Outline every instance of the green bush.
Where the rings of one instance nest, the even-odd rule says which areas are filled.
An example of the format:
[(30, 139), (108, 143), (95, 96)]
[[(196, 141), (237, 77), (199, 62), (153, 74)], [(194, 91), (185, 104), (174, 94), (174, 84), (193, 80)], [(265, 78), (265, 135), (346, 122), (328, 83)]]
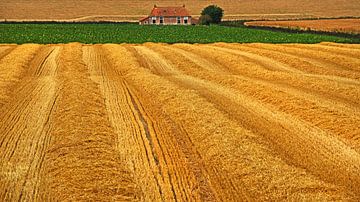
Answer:
[(210, 25), (210, 24), (213, 20), (212, 19), (209, 15), (202, 15), (199, 19), (199, 24), (202, 25)]
[(202, 13), (201, 11), (201, 16), (209, 15), (210, 16), (212, 20), (211, 23), (216, 23), (216, 24), (220, 23), (224, 14), (224, 10), (216, 5), (211, 5), (203, 9)]

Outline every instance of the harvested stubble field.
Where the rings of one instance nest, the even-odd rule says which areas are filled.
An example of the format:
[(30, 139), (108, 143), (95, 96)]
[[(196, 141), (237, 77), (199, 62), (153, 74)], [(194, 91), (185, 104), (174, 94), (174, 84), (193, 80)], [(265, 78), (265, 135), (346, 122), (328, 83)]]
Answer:
[(64, 45), (0, 45), (0, 198), (5, 201), (94, 200), (189, 201), (193, 200), (212, 201), (259, 200), (360, 200), (360, 45), (325, 43), (309, 45), (293, 44), (276, 45), (268, 44), (231, 44), (221, 43), (202, 45), (176, 44), (172, 45), (148, 43), (141, 45), (86, 45), (73, 43)]
[(11, 20), (60, 20), (83, 21), (95, 21), (99, 20), (120, 21), (128, 20), (132, 21), (136, 21), (149, 14), (154, 4), (161, 6), (180, 6), (185, 4), (193, 16), (199, 15), (202, 9), (210, 4), (216, 4), (225, 9), (225, 19), (292, 19), (316, 17), (360, 16), (360, 4), (358, 0), (323, 0), (319, 1), (309, 0), (239, 0), (159, 0), (152, 1), (146, 0), (100, 0), (63, 0), (59, 1), (53, 0), (1, 0), (0, 7), (0, 20), (4, 19)]
[(323, 20), (305, 20), (283, 21), (260, 21), (246, 22), (245, 25), (250, 26), (270, 27), (281, 28), (297, 29), (304, 30), (321, 31), (330, 32), (347, 33), (354, 34), (360, 34), (360, 19), (325, 19)]

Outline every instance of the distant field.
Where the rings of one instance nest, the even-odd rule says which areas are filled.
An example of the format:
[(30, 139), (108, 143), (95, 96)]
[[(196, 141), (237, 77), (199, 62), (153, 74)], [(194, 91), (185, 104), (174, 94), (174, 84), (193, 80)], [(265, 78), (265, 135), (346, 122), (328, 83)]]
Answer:
[(360, 16), (360, 2), (357, 0), (323, 0), (319, 1), (309, 0), (256, 0), (258, 1), (250, 0), (199, 0), (195, 1), (191, 0), (169, 0), (157, 1), (139, 0), (135, 1), (129, 0), (77, 0), (79, 1), (71, 0), (52, 1), (46, 0), (1, 0), (0, 7), (0, 19), (15, 20), (98, 20), (104, 19), (118, 21), (130, 20), (134, 21), (143, 16), (148, 15), (154, 4), (161, 6), (180, 6), (184, 4), (190, 11), (192, 15), (199, 15), (202, 9), (209, 4), (216, 4), (225, 9), (225, 19), (292, 19), (316, 17)]
[(278, 28), (285, 28), (305, 30), (321, 31), (334, 32), (347, 33), (360, 34), (360, 19), (332, 19), (330, 20), (306, 20), (284, 21), (262, 21), (246, 22), (245, 25), (250, 26), (275, 27)]
[(79, 42), (92, 44), (93, 43), (139, 43), (152, 42), (175, 43), (201, 43), (224, 42), (235, 42), (248, 43), (252, 42), (275, 43), (315, 43), (327, 41), (330, 42), (353, 43), (360, 43), (360, 39), (331, 36), (306, 33), (291, 33), (252, 29), (245, 27), (229, 27), (213, 25), (211, 26), (140, 26), (136, 24), (0, 24), (0, 43), (15, 43), (19, 44), (28, 43), (39, 43), (43, 44), (54, 43), (58, 43)]

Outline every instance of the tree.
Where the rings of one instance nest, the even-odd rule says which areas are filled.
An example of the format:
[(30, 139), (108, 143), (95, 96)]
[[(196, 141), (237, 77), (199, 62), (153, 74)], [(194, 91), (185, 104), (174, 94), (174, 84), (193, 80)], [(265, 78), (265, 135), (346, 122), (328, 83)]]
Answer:
[(220, 23), (223, 16), (224, 10), (216, 5), (211, 5), (203, 9), (202, 14), (201, 12), (201, 16), (209, 15), (210, 16), (212, 20), (211, 23)]
[(211, 17), (209, 16), (211, 15), (209, 15), (205, 14), (207, 15), (202, 15), (199, 19), (199, 24), (204, 25), (211, 25), (209, 24), (213, 21)]

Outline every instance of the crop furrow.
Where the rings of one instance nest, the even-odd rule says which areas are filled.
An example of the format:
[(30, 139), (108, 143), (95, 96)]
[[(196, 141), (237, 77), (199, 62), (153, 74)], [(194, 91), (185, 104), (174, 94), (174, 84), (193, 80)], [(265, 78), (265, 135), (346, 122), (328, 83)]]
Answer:
[(0, 45), (0, 200), (9, 201), (234, 201), (242, 200), (275, 201), (283, 200), (298, 201), (305, 200), (336, 201), (343, 200), (358, 201), (360, 190), (360, 92), (359, 45), (326, 43), (309, 45), (301, 44), (229, 44), (225, 43), (205, 44), (109, 44), (85, 45), (77, 43), (50, 45)]
[(38, 45), (22, 45), (17, 47), (7, 55), (0, 60), (0, 107), (7, 102), (5, 101), (10, 98), (14, 89), (18, 88), (16, 86), (21, 78), (23, 77), (29, 62), (30, 62), (37, 52), (40, 46)]
[(265, 80), (277, 84), (282, 84), (291, 86), (303, 91), (304, 90), (320, 96), (327, 97), (331, 99), (346, 103), (350, 105), (357, 106), (359, 103), (360, 97), (360, 90), (357, 85), (342, 83), (324, 78), (312, 78), (305, 75), (297, 74), (299, 75), (281, 73), (277, 72), (269, 71), (265, 71), (258, 66), (260, 65), (253, 63), (248, 63), (245, 61), (243, 61), (238, 57), (206, 49), (201, 49), (201, 47), (194, 47), (187, 45), (176, 45), (176, 46), (186, 50), (197, 52), (200, 56), (211, 61), (214, 61), (218, 63), (223, 64), (224, 67), (228, 68), (231, 73), (237, 75), (245, 76), (257, 79)]
[[(328, 72), (335, 71), (341, 73), (342, 71), (349, 72), (354, 72), (354, 70), (348, 69), (349, 70), (345, 69), (344, 68), (341, 64), (336, 63), (336, 61), (330, 59), (333, 57), (327, 57), (326, 52), (325, 53), (319, 52), (317, 55), (316, 51), (312, 51), (307, 47), (303, 47), (302, 50), (297, 49), (293, 49), (289, 47), (285, 46), (278, 46), (271, 44), (262, 44), (264, 45), (256, 44), (250, 44), (245, 47), (250, 47), (259, 49), (260, 50), (265, 50), (292, 56), (294, 57), (298, 57), (300, 59), (312, 62), (316, 64), (317, 65), (325, 67), (323, 68), (325, 69), (320, 69), (308, 67), (306, 67), (312, 71), (319, 71), (321, 70), (325, 72), (330, 71)], [(327, 67), (329, 68), (324, 68)]]
[(275, 46), (274, 49), (265, 49), (268, 46), (269, 48), (273, 47), (268, 45), (259, 46), (256, 44), (245, 45), (225, 44), (216, 44), (219, 46), (234, 49), (232, 50), (249, 51), (255, 54), (265, 55), (267, 57), (272, 58), (297, 69), (303, 72), (298, 73), (311, 77), (320, 78), (318, 79), (326, 78), (341, 82), (348, 83), (356, 85), (360, 85), (360, 75), (353, 72), (354, 71), (340, 69), (332, 63), (317, 60), (310, 57), (302, 56), (295, 53), (288, 53), (287, 49)]
[(339, 54), (347, 56), (350, 56), (354, 58), (360, 58), (360, 50), (359, 50), (352, 48), (343, 47), (343, 48), (338, 47), (334, 47), (326, 45), (326, 43), (321, 43), (319, 44), (313, 44), (306, 47), (304, 45), (304, 48), (310, 48), (314, 50), (320, 50), (325, 52), (329, 52), (333, 54)]
[(224, 53), (228, 53), (240, 56), (245, 58), (245, 60), (258, 64), (259, 64), (265, 68), (266, 70), (273, 71), (291, 72), (294, 73), (301, 73), (303, 72), (299, 70), (288, 65), (275, 60), (271, 58), (267, 57), (257, 54), (255, 54), (241, 50), (234, 50), (226, 48), (224, 48), (216, 46), (208, 45), (210, 46), (205, 46), (202, 48), (206, 48), (213, 49), (216, 51)]
[(360, 51), (360, 45), (358, 44), (350, 44), (334, 43), (330, 43), (324, 42), (320, 44), (322, 44), (322, 45), (331, 47), (342, 48), (349, 49), (357, 51)]
[[(240, 189), (240, 184), (249, 183), (246, 179), (251, 179), (251, 174), (249, 173), (243, 178), (236, 177), (237, 180), (230, 180), (232, 175), (238, 176), (247, 166), (243, 165), (232, 165), (238, 168), (243, 168), (235, 172), (226, 172), (227, 168), (226, 163), (230, 160), (232, 164), (241, 162), (235, 160), (230, 156), (235, 155), (238, 160), (243, 158), (242, 155), (247, 154), (255, 155), (249, 158), (255, 158), (256, 154), (266, 155), (260, 151), (266, 148), (265, 143), (255, 144), (249, 140), (256, 140), (251, 138), (246, 141), (246, 136), (257, 136), (261, 143), (261, 136), (247, 132), (243, 129), (241, 134), (235, 132), (240, 127), (221, 113), (214, 115), (209, 115), (209, 113), (221, 112), (207, 101), (193, 93), (195, 90), (185, 90), (179, 85), (175, 85), (168, 82), (169, 77), (175, 77), (178, 79), (184, 79), (185, 75), (176, 75), (163, 77), (154, 75), (145, 70), (145, 68), (130, 66), (128, 70), (125, 64), (124, 69), (124, 73), (131, 69), (138, 74), (127, 73), (125, 77), (127, 81), (143, 95), (147, 94), (162, 103), (163, 103), (162, 110), (169, 114), (178, 122), (184, 126), (196, 147), (201, 151), (201, 155), (204, 159), (208, 167), (212, 171), (209, 173), (211, 180), (214, 180), (213, 186), (218, 193), (219, 198), (226, 199), (230, 194), (232, 197), (238, 193), (237, 197), (256, 196), (259, 192), (252, 190), (247, 190), (246, 188)], [(214, 131), (208, 129), (202, 130), (200, 125), (194, 130), (191, 126), (202, 123), (202, 121), (212, 123), (212, 127), (216, 124), (222, 127), (227, 127), (232, 124), (232, 138), (237, 138), (238, 140), (231, 139), (227, 134), (226, 129), (222, 130), (221, 136), (211, 135)], [(221, 154), (225, 155), (222, 159), (222, 163), (216, 161), (217, 155), (212, 152), (212, 145), (206, 149), (200, 145), (207, 142), (210, 146), (213, 141), (217, 141), (217, 151), (220, 152), (222, 148), (231, 148), (232, 152), (231, 154), (224, 152)], [(234, 147), (230, 144), (240, 142), (247, 145), (254, 144), (250, 148), (246, 146), (247, 150), (251, 148), (257, 151), (248, 151), (243, 147)], [(283, 166), (282, 175), (287, 172), (286, 163), (278, 160), (275, 161)], [(319, 186), (328, 187), (330, 192), (331, 189), (328, 184), (324, 184), (320, 181), (313, 180), (313, 183), (318, 183)], [(121, 57), (125, 57), (129, 60), (135, 60), (132, 64), (137, 62), (135, 57), (117, 55), (117, 59)], [(213, 156), (210, 161), (217, 164), (215, 169), (209, 161), (208, 155)], [(271, 169), (266, 171), (268, 174), (271, 173), (276, 177), (276, 171)], [(298, 180), (311, 179), (311, 173), (304, 178), (295, 178)], [(218, 169), (224, 170), (221, 177), (216, 174)], [(159, 64), (165, 59), (158, 54), (156, 58), (162, 59), (156, 63)], [(164, 66), (158, 68), (166, 68), (167, 65), (171, 65), (171, 61), (166, 61)], [(253, 170), (260, 169), (266, 168), (258, 165), (252, 168)], [(196, 113), (190, 111), (194, 108), (200, 111)], [(252, 166), (251, 161), (246, 161), (248, 166)], [(341, 191), (341, 186), (333, 190)], [(228, 187), (226, 191), (221, 189), (221, 187)], [(261, 184), (265, 185), (271, 185), (262, 181)], [(189, 76), (188, 80), (197, 80)], [(207, 82), (204, 86), (213, 85)], [(122, 64), (127, 61), (121, 59)], [(176, 97), (171, 97), (172, 94), (176, 94)], [(265, 160), (264, 164), (271, 163)], [(349, 196), (343, 192), (344, 197)], [(202, 82), (193, 85), (198, 86)], [(218, 92), (222, 92), (223, 89), (219, 89)], [(233, 186), (236, 189), (228, 189)], [(155, 53), (148, 55), (152, 57)], [(197, 116), (197, 120), (192, 118)], [(217, 139), (221, 137), (222, 141)], [(227, 146), (221, 146), (225, 143)], [(264, 159), (272, 158), (270, 156)], [(232, 104), (228, 103), (229, 107)], [(172, 66), (172, 69), (176, 68)]]
[[(327, 99), (313, 94), (298, 90), (290, 86), (283, 85), (244, 76), (236, 75), (223, 74), (219, 72), (205, 70), (206, 66), (219, 69), (217, 66), (211, 65), (209, 61), (201, 63), (204, 59), (197, 61), (193, 58), (200, 58), (198, 57), (192, 57), (189, 59), (171, 54), (177, 50), (172, 47), (152, 46), (155, 51), (164, 55), (164, 57), (169, 59), (172, 63), (177, 64), (177, 68), (189, 75), (202, 79), (211, 81), (246, 94), (266, 103), (270, 104), (277, 109), (296, 116), (303, 120), (316, 125), (334, 134), (334, 136), (342, 136), (345, 142), (351, 141), (354, 145), (360, 145), (356, 140), (356, 135), (360, 132), (358, 126), (360, 123), (360, 112), (357, 107), (346, 105), (340, 102), (336, 102), (331, 99)], [(282, 102), (279, 100), (287, 100), (287, 102)], [(338, 127), (340, 125), (343, 127)]]
[[(17, 187), (12, 193), (7, 193), (6, 198), (13, 200), (26, 200), (35, 199), (39, 188), (37, 183), (41, 180), (39, 175), (42, 168), (42, 161), (50, 138), (49, 129), (51, 128), (49, 120), (53, 109), (56, 98), (56, 83), (54, 77), (34, 77), (31, 71), (32, 68), (37, 69), (50, 64), (39, 64), (41, 67), (34, 66), (37, 60), (45, 60), (46, 56), (41, 53), (47, 52), (44, 49), (39, 52), (40, 57), (35, 56), (29, 64), (30, 67), (25, 70), (25, 74), (21, 82), (17, 86), (18, 89), (15, 95), (4, 107), (8, 113), (12, 111), (12, 114), (3, 113), (3, 124), (14, 126), (10, 128), (1, 126), (0, 129), (4, 129), (2, 138), (11, 137), (18, 137), (16, 142), (9, 142), (6, 144), (14, 144), (4, 147), (12, 149), (12, 154), (8, 157), (8, 161), (13, 166), (3, 169), (9, 172), (16, 172), (16, 166), (21, 166), (23, 170), (19, 175), (20, 179), (10, 183), (8, 182), (6, 186)], [(17, 119), (11, 118), (14, 115), (19, 117)], [(52, 65), (56, 65), (56, 61), (53, 61)], [(47, 68), (57, 68), (53, 66)]]
[(59, 57), (59, 66), (56, 77), (59, 82), (59, 95), (53, 112), (52, 119), (53, 126), (51, 130), (51, 140), (42, 164), (44, 168), (41, 173), (41, 177), (46, 180), (40, 181), (41, 190), (38, 197), (47, 200), (54, 198), (58, 200), (85, 200), (90, 198), (94, 199), (121, 200), (134, 200), (139, 197), (139, 193), (133, 181), (132, 174), (120, 160), (120, 156), (116, 152), (116, 136), (110, 124), (107, 116), (105, 104), (97, 85), (91, 81), (89, 73), (86, 66), (81, 62), (82, 54), (82, 47), (78, 44), (70, 44), (64, 45)]
[[(46, 139), (49, 138), (48, 128), (50, 123), (47, 122), (48, 117), (46, 115), (50, 113), (52, 105), (56, 96), (56, 85), (49, 79), (34, 79), (34, 81), (24, 80), (24, 84), (28, 82), (27, 87), (11, 100), (8, 104), (4, 105), (4, 109), (9, 112), (12, 107), (19, 118), (15, 123), (11, 121), (15, 119), (9, 119), (3, 118), (3, 121), (0, 127), (2, 138), (11, 137), (17, 137), (15, 142), (7, 142), (8, 146), (0, 148), (3, 154), (10, 153), (5, 150), (11, 149), (12, 151), (11, 156), (2, 156), (9, 163), (1, 165), (3, 172), (12, 173), (4, 179), (0, 186), (6, 186), (11, 187), (15, 190), (11, 193), (5, 193), (5, 198), (12, 200), (28, 200), (32, 198), (32, 193), (38, 188), (34, 185), (39, 179), (39, 169), (42, 169), (38, 165), (47, 148)], [(22, 100), (25, 94), (30, 94), (31, 99), (26, 100)], [(9, 131), (5, 125), (11, 125), (13, 126)], [(21, 172), (17, 171), (17, 167), (21, 167), (22, 171)], [(3, 115), (7, 115), (7, 113), (3, 113)]]
[(360, 69), (359, 67), (360, 63), (360, 59), (359, 58), (350, 56), (333, 53), (332, 53), (328, 51), (322, 51), (319, 49), (313, 49), (301, 47), (303, 45), (299, 44), (300, 45), (294, 44), (288, 44), (284, 45), (278, 45), (287, 49), (287, 51), (291, 52), (295, 52), (305, 54), (314, 58), (315, 58), (330, 62), (336, 65), (340, 68), (344, 70), (348, 70), (353, 71), (357, 73), (360, 73)]
[[(191, 186), (189, 182), (181, 178), (182, 172), (187, 172), (187, 165), (175, 165), (185, 161), (183, 160), (178, 162), (177, 158), (184, 158), (181, 154), (178, 156), (181, 150), (174, 140), (169, 140), (169, 137), (163, 135), (169, 133), (165, 130), (167, 124), (158, 124), (160, 115), (156, 115), (156, 121), (155, 123), (151, 117), (153, 113), (148, 114), (147, 109), (142, 106), (144, 99), (140, 99), (136, 98), (133, 92), (130, 92), (129, 87), (125, 84), (113, 81), (118, 78), (114, 77), (117, 73), (117, 69), (113, 67), (109, 68), (108, 63), (103, 56), (95, 56), (95, 58), (102, 59), (103, 61), (99, 63), (103, 67), (90, 67), (93, 69), (104, 69), (105, 75), (104, 83), (99, 85), (104, 86), (103, 91), (105, 97), (112, 96), (119, 96), (123, 90), (126, 98), (126, 103), (123, 104), (120, 102), (115, 105), (109, 102), (108, 109), (111, 109), (115, 106), (122, 105), (121, 111), (126, 112), (128, 108), (140, 127), (146, 122), (146, 126), (140, 128), (140, 134), (142, 141), (149, 142), (144, 144), (145, 153), (156, 158), (154, 161), (150, 161), (149, 164), (152, 168), (157, 170), (158, 174), (152, 172), (155, 180), (161, 190), (164, 200), (174, 198), (178, 199), (180, 198), (184, 199), (197, 197), (197, 194), (185, 192), (189, 188), (183, 188), (186, 187)], [(152, 191), (150, 193), (145, 189), (144, 198), (154, 197)], [(110, 86), (113, 86), (118, 90), (110, 94), (106, 88)], [(135, 162), (136, 170), (141, 170), (139, 166), (145, 164), (140, 162)], [(96, 54), (93, 50), (91, 55), (99, 55), (104, 51), (98, 50)], [(117, 128), (124, 128), (115, 123), (114, 123)], [(134, 156), (134, 152), (128, 154), (129, 157)], [(110, 114), (115, 115), (112, 110), (110, 110)], [(120, 97), (115, 100), (121, 101)], [(140, 182), (145, 179), (139, 179), (139, 184)], [(118, 83), (120, 87), (115, 87)], [(115, 99), (105, 99), (110, 101)], [(123, 141), (129, 141), (124, 139)]]
[(42, 74), (44, 66), (45, 66), (45, 64), (47, 61), (50, 55), (53, 53), (54, 49), (55, 48), (49, 47), (48, 46), (48, 51), (45, 52), (45, 51), (42, 52), (46, 54), (46, 56), (45, 57), (41, 57), (42, 59), (41, 63), (39, 64), (41, 65), (37, 65), (36, 64), (37, 68), (34, 73), (34, 75), (37, 75), (38, 76)]
[[(297, 161), (301, 167), (306, 167), (310, 172), (320, 176), (327, 181), (337, 184), (340, 177), (341, 181), (340, 186), (348, 186), (355, 191), (357, 186), (356, 184), (349, 183), (346, 179), (352, 174), (354, 170), (349, 173), (343, 175), (332, 179), (327, 179), (327, 174), (322, 173), (322, 169), (335, 173), (339, 172), (338, 170), (331, 170), (338, 160), (344, 160), (341, 158), (345, 158), (349, 159), (348, 165), (357, 164), (360, 162), (360, 156), (355, 158), (351, 155), (359, 155), (341, 142), (315, 127), (294, 118), (286, 114), (282, 114), (280, 111), (276, 111), (272, 108), (260, 110), (262, 105), (261, 103), (241, 95), (239, 91), (232, 91), (226, 88), (204, 80), (199, 80), (194, 77), (181, 75), (167, 76), (167, 79), (176, 83), (180, 86), (185, 86), (191, 89), (197, 90), (200, 94), (208, 98), (209, 101), (213, 102), (219, 99), (223, 101), (221, 103), (233, 103), (231, 104), (223, 104), (221, 110), (227, 112), (230, 108), (230, 112), (237, 111), (236, 108), (232, 108), (228, 106), (238, 107), (243, 105), (246, 109), (250, 109), (251, 113), (244, 117), (253, 117), (254, 123), (250, 125), (249, 129), (257, 127), (256, 123), (263, 123), (265, 127), (270, 128), (270, 125), (278, 124), (280, 125), (274, 128), (285, 128), (285, 131), (267, 131), (261, 134), (270, 141), (273, 139), (272, 135), (279, 135), (285, 137), (290, 134), (294, 142), (308, 142), (308, 147), (303, 147), (302, 153), (310, 153), (312, 148), (312, 143), (317, 145), (321, 143), (320, 139), (329, 139), (330, 142), (334, 140), (334, 144), (324, 145), (322, 149), (326, 151), (339, 147), (336, 152), (330, 152), (334, 154), (339, 154), (339, 152), (346, 150), (353, 154), (349, 155), (346, 152), (341, 154), (347, 157), (335, 158), (336, 161), (324, 163), (325, 168), (313, 168), (318, 166), (318, 163), (314, 161), (308, 165), (301, 164), (304, 157), (297, 159), (301, 149), (298, 149), (293, 155), (291, 161)], [(277, 151), (286, 151), (284, 157), (289, 155), (292, 151), (293, 147), (288, 148), (278, 142), (272, 142), (273, 144), (282, 147)], [(268, 114), (272, 114), (271, 117), (262, 117), (265, 115), (256, 115), (257, 111), (267, 111)], [(294, 128), (307, 128), (307, 132), (303, 131), (299, 131), (299, 134), (294, 133)], [(171, 61), (166, 60), (164, 57), (158, 56), (167, 65), (172, 64)], [(279, 117), (272, 121), (266, 127), (267, 120), (273, 120), (274, 118), (274, 114), (278, 114)], [(355, 174), (352, 176), (353, 180), (357, 179), (359, 176)], [(230, 117), (240, 117), (240, 114), (234, 114)], [(342, 166), (342, 172), (346, 172), (347, 168)], [(286, 122), (284, 122), (282, 117), (288, 117)], [(316, 159), (323, 159), (322, 155), (315, 158)], [(254, 106), (249, 105), (248, 103), (254, 103)], [(355, 126), (355, 124), (349, 124), (348, 126)], [(284, 142), (289, 142), (289, 140), (284, 139)], [(307, 137), (305, 134), (309, 135), (309, 131), (311, 135)], [(218, 106), (220, 102), (215, 102)], [(201, 93), (205, 91), (205, 95)], [(243, 124), (245, 120), (241, 122)], [(354, 169), (358, 169), (356, 166)], [(244, 103), (238, 102), (243, 101)]]
[[(201, 159), (191, 152), (193, 149), (190, 142), (182, 137), (184, 134), (180, 133), (181, 129), (178, 128), (177, 124), (172, 122), (170, 117), (165, 118), (163, 113), (157, 110), (158, 106), (154, 106), (157, 102), (149, 97), (145, 96), (137, 90), (134, 92), (136, 94), (144, 107), (141, 108), (149, 119), (150, 120), (154, 119), (150, 117), (156, 117), (156, 121), (151, 124), (156, 135), (156, 147), (160, 149), (162, 154), (159, 159), (159, 164), (165, 180), (166, 191), (174, 192), (178, 200), (184, 200), (187, 198), (197, 199), (202, 198), (213, 198), (213, 194), (206, 181), (198, 181), (195, 179), (204, 179), (204, 167), (195, 167), (194, 164), (201, 165)], [(123, 73), (126, 68), (130, 68), (137, 63), (125, 63), (122, 65), (118, 65), (117, 61), (123, 61), (117, 57), (112, 60), (116, 61), (115, 66)], [(128, 50), (118, 46), (116, 52), (120, 52), (122, 54), (129, 54)], [(185, 179), (183, 173), (187, 173)], [(200, 192), (200, 190), (206, 190), (206, 192)]]
[[(101, 92), (105, 99), (105, 102), (109, 118), (118, 136), (116, 144), (117, 144), (117, 152), (121, 153), (125, 162), (127, 162), (129, 168), (134, 171), (136, 183), (144, 190), (142, 191), (143, 195), (141, 197), (148, 200), (158, 200), (162, 198), (162, 191), (158, 181), (152, 170), (151, 154), (148, 144), (146, 144), (144, 131), (138, 120), (137, 115), (132, 108), (132, 104), (123, 81), (116, 81), (118, 75), (114, 69), (111, 69), (109, 62), (104, 58), (99, 47), (83, 47), (83, 59), (90, 71), (91, 79), (99, 84)], [(148, 183), (148, 187), (144, 188), (139, 185)], [(124, 145), (128, 145), (125, 148)]]

